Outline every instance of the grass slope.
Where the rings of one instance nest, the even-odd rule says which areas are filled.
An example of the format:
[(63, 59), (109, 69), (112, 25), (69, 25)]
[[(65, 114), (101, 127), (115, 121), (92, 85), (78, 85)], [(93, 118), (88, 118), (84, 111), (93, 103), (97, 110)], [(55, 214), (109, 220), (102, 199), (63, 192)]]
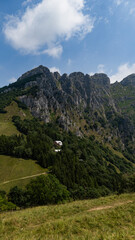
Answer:
[(37, 164), (36, 163), (35, 161), (31, 160), (26, 160), (12, 157), (0, 155), (0, 189), (8, 192), (10, 188), (17, 185), (18, 187), (22, 187), (26, 185), (31, 179), (32, 178), (18, 180), (16, 181), (12, 181), (8, 183), (4, 184), (2, 184), (3, 182), (12, 180), (28, 176), (34, 175), (45, 172), (45, 169), (44, 169)]
[(135, 198), (135, 194), (126, 194), (118, 196), (111, 196), (104, 198), (93, 200), (78, 201), (62, 205), (38, 207), (24, 210), (16, 212), (4, 213), (0, 214), (0, 239), (4, 240), (8, 239), (13, 240), (78, 240), (122, 240), (120, 239), (127, 240), (135, 239), (135, 203), (134, 205)]
[[(3, 182), (28, 176), (37, 175), (35, 174), (43, 173), (45, 170), (42, 168), (32, 160), (28, 160), (20, 159), (15, 158), (6, 156), (0, 156), (0, 189), (8, 192), (11, 188), (17, 185), (19, 187), (23, 187), (32, 179), (23, 179), (15, 181), (11, 181), (10, 183), (2, 184)], [(20, 134), (20, 133), (14, 125), (12, 121), (12, 117), (15, 115), (20, 116), (22, 120), (25, 119), (32, 119), (32, 116), (29, 110), (26, 110), (19, 108), (17, 103), (13, 101), (10, 105), (4, 109), (8, 112), (5, 114), (0, 113), (0, 135), (4, 134), (5, 135), (9, 136), (15, 134)]]
[(19, 134), (18, 130), (17, 130), (12, 121), (12, 117), (15, 115), (16, 115), (20, 116), (23, 121), (24, 118), (31, 119), (32, 117), (32, 116), (29, 111), (30, 110), (23, 110), (20, 108), (18, 106), (16, 102), (12, 102), (9, 106), (4, 109), (8, 112), (6, 114), (2, 114), (1, 112), (0, 117), (0, 135), (4, 134), (5, 135), (9, 136), (15, 134)]

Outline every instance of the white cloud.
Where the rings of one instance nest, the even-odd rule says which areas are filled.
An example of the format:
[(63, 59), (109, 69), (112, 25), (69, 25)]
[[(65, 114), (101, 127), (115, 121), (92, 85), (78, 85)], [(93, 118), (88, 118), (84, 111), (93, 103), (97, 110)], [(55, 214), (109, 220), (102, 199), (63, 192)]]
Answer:
[(27, 0), (23, 2), (22, 5), (25, 6), (32, 2), (32, 0)]
[(52, 73), (57, 72), (59, 72), (61, 75), (60, 69), (56, 67), (51, 67), (50, 70)]
[(110, 79), (111, 83), (113, 83), (117, 81), (120, 82), (118, 81), (124, 80), (122, 79), (133, 73), (135, 73), (135, 63), (131, 65), (130, 65), (127, 63), (124, 64), (119, 66), (118, 69), (117, 73), (111, 76), (110, 75)]
[(119, 6), (122, 4), (123, 4), (123, 6), (127, 7), (129, 5), (129, 1), (121, 0), (114, 0), (116, 5)]
[(122, 2), (123, 4), (123, 0), (115, 0), (116, 5), (119, 6)]
[(135, 8), (131, 8), (129, 14), (130, 12), (130, 16), (131, 15), (135, 13)]
[[(97, 67), (96, 73), (101, 73), (105, 73), (105, 65), (103, 64), (99, 64)], [(90, 72), (89, 75), (92, 76), (95, 74), (94, 72)]]
[(92, 76), (96, 73), (93, 72), (90, 72), (89, 75)]
[(49, 54), (47, 55), (51, 56), (55, 58), (58, 58), (62, 53), (63, 49), (61, 45), (57, 46), (55, 46), (51, 48), (45, 50), (40, 53), (45, 54)]
[(97, 73), (104, 73), (105, 71), (105, 66), (103, 64), (99, 64), (97, 68)]
[(83, 13), (85, 0), (41, 0), (37, 4), (27, 7), (24, 13), (20, 16), (8, 16), (7, 21), (5, 25), (3, 30), (6, 38), (11, 45), (16, 49), (26, 54), (48, 54), (55, 57), (59, 56), (62, 52), (62, 41), (66, 41), (75, 36), (78, 35), (81, 37), (86, 37), (84, 36), (93, 30), (94, 24), (94, 20), (90, 16)]
[(70, 66), (72, 62), (73, 61), (69, 58), (67, 62), (67, 65)]
[(13, 77), (7, 81), (10, 83), (13, 83), (17, 81), (18, 80), (14, 77)]
[(126, 7), (127, 5), (128, 7), (129, 2), (127, 1), (124, 3)]

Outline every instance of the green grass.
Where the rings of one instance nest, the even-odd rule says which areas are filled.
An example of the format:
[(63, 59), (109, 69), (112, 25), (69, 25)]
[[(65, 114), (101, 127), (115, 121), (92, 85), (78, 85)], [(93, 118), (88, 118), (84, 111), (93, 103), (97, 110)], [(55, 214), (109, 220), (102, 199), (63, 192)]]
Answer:
[[(26, 179), (13, 181), (10, 180), (12, 180), (28, 176), (34, 175), (45, 172), (45, 169), (44, 169), (38, 165), (35, 161), (31, 160), (27, 160), (15, 158), (14, 157), (4, 156), (0, 155), (0, 189), (8, 192), (10, 188), (17, 185), (19, 187), (23, 187), (29, 182), (31, 178), (30, 179)], [(10, 183), (2, 184), (2, 183), (6, 181), (12, 181)]]
[[(135, 239), (135, 198), (135, 194), (126, 194), (119, 196), (112, 196), (95, 200), (78, 201), (66, 204), (54, 206), (50, 206), (38, 207), (15, 212), (5, 213), (0, 214), (0, 239), (3, 240), (68, 240), (131, 240)], [(110, 208), (99, 210), (90, 211), (91, 209), (100, 206), (110, 206)]]
[(4, 134), (5, 135), (9, 136), (15, 134), (19, 134), (18, 130), (17, 130), (12, 121), (12, 116), (17, 115), (21, 117), (21, 119), (25, 119), (25, 118), (29, 119), (33, 117), (32, 116), (29, 111), (30, 110), (23, 110), (19, 108), (18, 107), (17, 103), (16, 102), (12, 102), (9, 106), (4, 109), (8, 112), (5, 114), (0, 114), (0, 135)]

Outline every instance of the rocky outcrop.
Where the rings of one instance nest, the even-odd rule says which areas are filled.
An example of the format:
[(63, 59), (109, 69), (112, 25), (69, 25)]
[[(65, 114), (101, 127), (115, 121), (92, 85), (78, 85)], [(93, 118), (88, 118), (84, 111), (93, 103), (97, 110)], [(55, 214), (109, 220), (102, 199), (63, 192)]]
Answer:
[[(106, 74), (96, 74), (93, 76), (85, 75), (80, 72), (76, 72), (69, 75), (65, 74), (61, 76), (58, 72), (51, 73), (48, 68), (41, 66), (38, 67), (22, 75), (18, 80), (20, 81), (34, 77), (34, 80), (29, 82), (25, 84), (25, 88), (29, 87), (38, 86), (38, 89), (36, 97), (29, 96), (21, 96), (20, 100), (28, 106), (35, 117), (39, 117), (46, 122), (50, 121), (52, 112), (59, 116), (59, 120), (63, 126), (65, 121), (65, 125), (67, 129), (67, 125), (69, 126), (73, 125), (72, 117), (73, 113), (78, 117), (83, 116), (84, 110), (87, 108), (94, 112), (94, 111), (98, 110), (102, 116), (106, 117), (105, 111), (109, 106), (115, 113), (116, 109), (115, 104), (111, 96), (110, 91), (110, 81)], [(62, 120), (66, 118), (68, 121)]]
[(132, 74), (122, 80), (121, 83), (123, 86), (130, 86), (135, 87), (135, 74)]
[[(92, 76), (78, 72), (71, 73), (70, 75), (64, 74), (62, 76), (57, 72), (51, 73), (49, 69), (43, 66), (40, 66), (30, 71), (29, 71), (21, 76), (16, 83), (9, 85), (10, 90), (17, 88), (17, 89), (21, 88), (25, 94), (20, 96), (20, 100), (28, 106), (32, 114), (47, 123), (53, 121), (66, 130), (73, 130), (78, 136), (82, 136), (82, 134), (88, 134), (92, 131), (101, 136), (103, 141), (115, 142), (117, 147), (124, 149), (127, 144), (131, 149), (131, 142), (133, 142), (135, 138), (135, 103), (135, 74), (133, 74), (124, 79), (121, 83), (110, 84), (110, 80), (106, 74), (96, 74)], [(131, 110), (132, 115), (130, 114), (130, 107), (132, 111)], [(8, 88), (5, 89), (8, 93)]]

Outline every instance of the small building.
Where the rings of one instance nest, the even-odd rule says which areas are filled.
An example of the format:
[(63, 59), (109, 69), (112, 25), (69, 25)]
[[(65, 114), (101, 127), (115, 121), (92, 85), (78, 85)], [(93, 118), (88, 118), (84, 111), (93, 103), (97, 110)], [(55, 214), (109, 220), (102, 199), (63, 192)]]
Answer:
[(61, 152), (61, 149), (55, 149), (55, 152)]
[(62, 141), (60, 141), (56, 140), (54, 143), (55, 146), (54, 146), (56, 154), (58, 152), (61, 152), (61, 148), (63, 144)]
[(55, 141), (55, 143), (54, 141), (55, 145), (60, 146), (60, 148), (63, 144), (62, 141)]

